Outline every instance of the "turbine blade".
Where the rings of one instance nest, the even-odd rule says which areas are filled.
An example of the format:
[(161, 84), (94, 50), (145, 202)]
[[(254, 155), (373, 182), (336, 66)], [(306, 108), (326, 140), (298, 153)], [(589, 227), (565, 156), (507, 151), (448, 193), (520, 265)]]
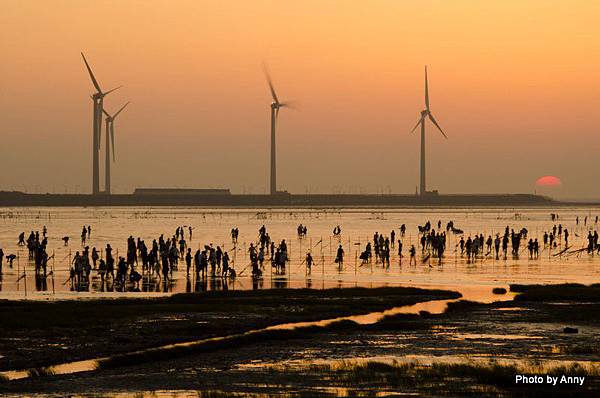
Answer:
[(263, 63), (263, 68), (272, 96), (274, 102), (278, 104), (280, 104), (279, 103), (269, 72), (267, 67), (266, 64)]
[(287, 101), (282, 103), (281, 104), (280, 102), (279, 107), (285, 107), (289, 109), (296, 110), (297, 110), (296, 104), (295, 101)]
[(279, 108), (278, 106), (276, 110), (275, 118), (276, 122), (278, 120)]
[(94, 86), (99, 93), (102, 93), (102, 91), (93, 73), (91, 68), (88, 63), (83, 53), (81, 53), (82, 56), (87, 69)]
[(114, 135), (114, 122), (111, 122), (110, 132), (111, 138), (112, 156), (113, 162), (115, 162), (115, 154)]
[(414, 127), (410, 132), (409, 134), (413, 133), (416, 129), (423, 121), (423, 117), (422, 116)]
[(128, 102), (120, 108), (115, 114), (113, 117), (113, 121), (125, 108), (130, 102)]
[(102, 109), (102, 111), (106, 116), (110, 118), (111, 117), (109, 113), (104, 109)]
[(123, 87), (122, 85), (117, 87), (116, 87), (104, 93), (102, 93), (103, 95), (103, 97), (111, 93), (112, 92), (117, 90)]
[(427, 66), (425, 66), (425, 102), (426, 108), (429, 112), (430, 107), (429, 102), (428, 85)]
[(439, 125), (433, 116), (429, 112), (429, 118), (434, 124), (445, 138), (448, 139), (448, 138)]

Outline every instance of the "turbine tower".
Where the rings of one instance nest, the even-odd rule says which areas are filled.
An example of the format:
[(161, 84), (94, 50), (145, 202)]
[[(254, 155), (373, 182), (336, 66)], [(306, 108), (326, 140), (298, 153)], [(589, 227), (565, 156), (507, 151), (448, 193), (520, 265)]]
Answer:
[[(128, 102), (120, 108), (115, 114), (111, 116), (106, 110), (102, 109), (106, 117), (105, 121), (106, 125), (105, 135), (106, 139), (105, 158), (105, 189), (104, 193), (110, 196), (111, 192), (111, 169), (110, 165), (111, 161), (111, 151), (112, 153), (112, 161), (115, 162), (114, 135), (114, 122), (116, 118), (125, 108), (129, 103)], [(110, 143), (109, 140), (109, 135), (110, 137)]]
[(286, 107), (291, 108), (290, 103), (279, 102), (267, 68), (264, 65), (264, 71), (271, 93), (273, 101), (270, 106), (271, 110), (271, 135), (270, 158), (270, 194), (275, 195), (277, 191), (276, 172), (276, 125), (280, 108)]
[(83, 53), (81, 53), (86, 67), (96, 91), (92, 96), (93, 104), (93, 146), (92, 148), (93, 172), (92, 193), (95, 195), (100, 193), (99, 176), (99, 157), (102, 122), (103, 100), (105, 96), (121, 87), (115, 88), (106, 92), (103, 92), (90, 67)]
[(433, 116), (430, 110), (428, 87), (427, 65), (425, 67), (425, 109), (421, 112), (421, 116), (415, 127), (411, 131), (411, 133), (415, 131), (417, 127), (421, 126), (420, 164), (420, 189), (419, 194), (422, 196), (427, 193), (426, 186), (426, 176), (425, 145), (425, 119), (428, 118), (447, 140), (448, 138)]

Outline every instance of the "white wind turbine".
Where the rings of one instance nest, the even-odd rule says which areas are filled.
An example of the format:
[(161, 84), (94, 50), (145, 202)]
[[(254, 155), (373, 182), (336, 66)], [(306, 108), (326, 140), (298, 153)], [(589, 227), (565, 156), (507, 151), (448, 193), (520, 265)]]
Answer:
[(426, 155), (425, 146), (425, 121), (427, 117), (447, 140), (448, 138), (435, 119), (430, 110), (428, 87), (427, 65), (425, 68), (425, 109), (421, 111), (421, 116), (415, 127), (411, 131), (411, 133), (415, 131), (421, 125), (421, 135), (420, 158), (420, 195), (424, 195), (427, 193), (426, 186), (426, 170), (425, 153)]
[(86, 67), (96, 91), (92, 96), (93, 104), (93, 157), (92, 155), (93, 163), (93, 175), (92, 194), (100, 194), (99, 181), (99, 157), (100, 145), (102, 122), (103, 102), (104, 97), (113, 91), (117, 90), (120, 86), (106, 92), (103, 92), (90, 67), (83, 53), (81, 53), (83, 59)]
[[(117, 117), (125, 108), (129, 103), (128, 102), (120, 108), (115, 114), (111, 116), (106, 110), (102, 110), (106, 116), (105, 122), (106, 124), (105, 137), (106, 135), (106, 146), (105, 151), (106, 155), (105, 160), (105, 194), (111, 194), (111, 169), (110, 165), (111, 161), (111, 151), (112, 153), (112, 161), (115, 162), (114, 127), (114, 122)], [(110, 146), (109, 143), (109, 135), (110, 137)]]
[(264, 64), (264, 72), (270, 89), (273, 101), (270, 106), (271, 110), (271, 136), (270, 159), (270, 194), (273, 195), (277, 193), (276, 170), (276, 125), (280, 108), (292, 108), (289, 102), (280, 102), (276, 94), (269, 72)]

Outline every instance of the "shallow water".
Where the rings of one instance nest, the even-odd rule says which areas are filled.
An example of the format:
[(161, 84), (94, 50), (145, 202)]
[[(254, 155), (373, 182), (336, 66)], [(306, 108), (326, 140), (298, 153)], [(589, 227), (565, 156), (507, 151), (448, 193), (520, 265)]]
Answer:
[[(0, 283), (0, 298), (61, 299), (96, 297), (150, 296), (189, 291), (299, 287), (324, 288), (331, 287), (403, 285), (454, 287), (480, 286), (491, 287), (513, 283), (554, 283), (569, 282), (596, 283), (600, 275), (600, 256), (589, 256), (583, 253), (553, 256), (564, 248), (542, 250), (539, 259), (530, 260), (525, 249), (518, 259), (511, 258), (496, 260), (492, 254), (469, 264), (455, 249), (459, 236), (449, 234), (446, 254), (441, 264), (433, 258), (423, 264), (419, 250), (416, 267), (408, 265), (408, 249), (412, 243), (417, 245), (418, 226), (430, 220), (435, 228), (441, 219), (443, 230), (449, 220), (465, 232), (464, 237), (477, 233), (493, 236), (508, 226), (517, 230), (526, 227), (531, 237), (542, 241), (543, 232), (560, 223), (569, 230), (572, 250), (583, 247), (588, 230), (598, 229), (594, 216), (600, 215), (600, 208), (529, 209), (525, 208), (445, 209), (354, 209), (334, 210), (280, 209), (265, 211), (261, 209), (215, 209), (178, 207), (164, 208), (137, 207), (109, 208), (0, 208), (0, 245), (6, 254), (18, 255), (11, 270), (4, 260), (2, 279)], [(165, 238), (171, 237), (177, 226), (186, 226), (186, 239), (193, 250), (209, 243), (223, 247), (229, 254), (239, 275), (235, 280), (185, 278), (185, 265), (181, 262), (172, 282), (166, 286), (152, 278), (144, 278), (139, 291), (115, 292), (108, 286), (102, 286), (94, 270), (87, 291), (74, 292), (68, 273), (70, 260), (76, 251), (82, 249), (79, 236), (83, 225), (92, 225), (92, 238), (86, 243), (91, 247), (103, 248), (108, 243), (123, 256), (128, 235), (141, 236), (149, 247), (153, 239), (164, 233)], [(285, 275), (272, 275), (268, 266), (262, 279), (254, 281), (249, 275), (247, 250), (250, 243), (257, 241), (258, 229), (263, 223), (276, 243), (285, 238), (292, 258)], [(48, 229), (49, 253), (55, 255), (48, 265), (51, 276), (35, 279), (33, 263), (27, 259), (27, 250), (16, 246), (19, 232), (40, 231), (45, 224)], [(378, 264), (361, 265), (358, 255), (376, 231), (388, 236), (392, 228), (403, 242), (404, 259), (399, 259), (396, 248), (392, 250), (391, 265), (387, 270)], [(342, 244), (346, 253), (345, 266), (340, 270), (333, 260), (338, 244)], [(317, 263), (309, 275), (302, 261), (309, 247)], [(229, 232), (234, 225), (240, 228), (240, 237), (237, 247), (230, 241)], [(308, 237), (299, 240), (295, 229), (300, 222), (308, 226)], [(341, 238), (333, 237), (331, 232), (336, 225), (342, 226)], [(407, 234), (403, 239), (399, 235), (400, 224), (406, 224)], [(187, 226), (194, 226), (193, 240), (188, 239)], [(560, 219), (554, 222), (550, 219), (550, 213), (560, 213)], [(70, 236), (69, 247), (63, 246), (63, 236)], [(577, 214), (580, 218), (580, 225), (574, 224)], [(588, 222), (585, 227), (582, 220), (587, 214)]]

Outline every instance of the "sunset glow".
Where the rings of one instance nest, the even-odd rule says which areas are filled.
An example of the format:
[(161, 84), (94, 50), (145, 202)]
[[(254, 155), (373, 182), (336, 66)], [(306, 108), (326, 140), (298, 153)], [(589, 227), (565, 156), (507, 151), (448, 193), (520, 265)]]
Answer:
[(545, 176), (538, 178), (536, 181), (536, 185), (539, 186), (559, 186), (563, 183), (561, 181), (558, 177), (552, 176)]
[(278, 122), (278, 184), (292, 192), (413, 192), (418, 182), (419, 134), (408, 135), (424, 106), (423, 67), (429, 65), (431, 107), (449, 139), (428, 132), (428, 185), (443, 192), (526, 192), (536, 177), (547, 172), (547, 164), (562, 164), (561, 177), (568, 179), (574, 196), (600, 196), (600, 186), (588, 184), (595, 172), (585, 162), (594, 161), (600, 143), (595, 112), (600, 106), (600, 3), (564, 1), (386, 1), (219, 1), (53, 1), (3, 0), (0, 15), (0, 47), (3, 57), (0, 97), (0, 129), (4, 138), (0, 168), (13, 170), (0, 178), (4, 188), (44, 192), (89, 191), (91, 94), (93, 90), (79, 52), (84, 51), (104, 87), (125, 86), (107, 98), (106, 108), (113, 113), (128, 101), (133, 101), (119, 121), (113, 181), (115, 192), (130, 192), (137, 186), (227, 187), (236, 192), (266, 192), (268, 184), (270, 94), (261, 69), (263, 60), (269, 65), (279, 96), (296, 102), (298, 110), (283, 112)]

